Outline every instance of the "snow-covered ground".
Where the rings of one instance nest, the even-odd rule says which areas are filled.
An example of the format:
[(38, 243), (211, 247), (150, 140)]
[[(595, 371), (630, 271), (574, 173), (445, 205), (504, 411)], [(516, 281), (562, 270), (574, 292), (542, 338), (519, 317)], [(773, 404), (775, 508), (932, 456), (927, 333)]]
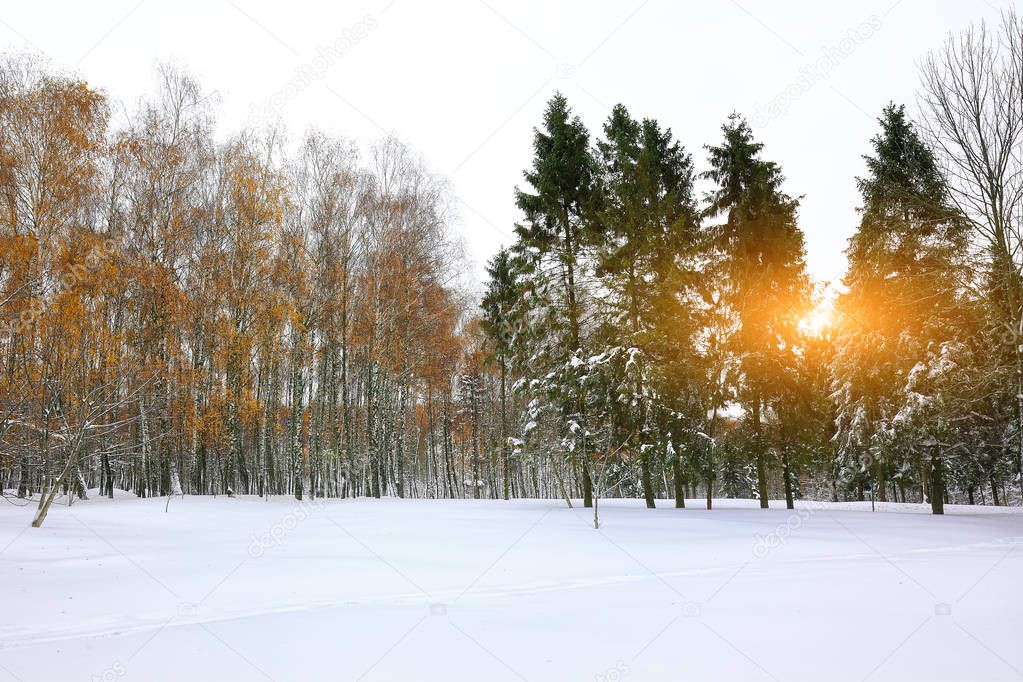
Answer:
[(591, 511), (555, 501), (458, 501), (350, 500), (300, 504), (288, 499), (186, 497), (170, 501), (120, 496), (53, 508), (42, 529), (27, 528), (35, 505), (19, 508), (0, 502), (0, 680), (403, 680), (600, 680), (1009, 680), (1023, 678), (1023, 518), (1018, 509), (953, 506), (940, 518), (915, 505), (828, 504), (806, 503), (792, 513), (776, 501), (766, 513), (748, 501), (720, 500), (709, 513), (694, 499), (688, 509), (645, 510), (640, 501), (603, 501), (601, 531), (593, 530)]

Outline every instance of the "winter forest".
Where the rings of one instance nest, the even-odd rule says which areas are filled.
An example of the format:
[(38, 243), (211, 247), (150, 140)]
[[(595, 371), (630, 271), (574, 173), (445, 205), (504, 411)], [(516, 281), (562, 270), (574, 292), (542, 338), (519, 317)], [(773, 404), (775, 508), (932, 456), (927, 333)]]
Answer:
[(206, 2), (41, 0), (0, 9), (0, 608), (0, 682), (228, 680), (398, 682), (958, 681), (1023, 680), (1023, 154), (1023, 12), (1006, 1), (864, 0), (860, 3), (537, 0)]
[(675, 499), (727, 497), (835, 500), (927, 501), (938, 514), (946, 502), (1000, 505), (1018, 501), (1023, 447), (1023, 172), (1020, 151), (1023, 140), (1023, 22), (1009, 12), (1000, 26), (968, 30), (932, 53), (921, 66), (919, 119), (895, 102), (877, 113), (876, 136), (862, 141), (867, 172), (857, 178), (860, 222), (847, 247), (848, 271), (839, 286), (826, 289), (805, 274), (799, 197), (782, 190), (784, 159), (771, 158), (740, 113), (727, 117), (719, 138), (688, 147), (668, 123), (616, 104), (606, 121), (582, 122), (561, 93), (550, 99), (534, 133), (533, 160), (513, 194), (521, 215), (511, 242), (490, 261), (481, 297), (466, 281), (447, 185), (413, 150), (393, 137), (359, 150), (352, 142), (311, 129), (291, 150), (273, 130), (245, 130), (216, 141), (210, 95), (190, 74), (172, 67), (158, 68), (159, 93), (136, 104), (117, 127), (104, 93), (33, 58), (9, 54), (0, 71), (0, 245), (0, 478), (17, 497), (39, 499), (38, 524), (58, 491), (128, 490), (139, 496), (243, 494), (324, 497), (582, 498), (588, 508), (597, 496)]

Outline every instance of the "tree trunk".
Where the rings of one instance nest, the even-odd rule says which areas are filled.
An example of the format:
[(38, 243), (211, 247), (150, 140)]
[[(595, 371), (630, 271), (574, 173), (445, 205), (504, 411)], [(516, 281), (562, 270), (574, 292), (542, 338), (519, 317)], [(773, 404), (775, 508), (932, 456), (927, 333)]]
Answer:
[(758, 492), (760, 508), (765, 509), (769, 508), (769, 496), (766, 469), (766, 464), (761, 435), (761, 410), (760, 397), (759, 394), (754, 397), (753, 405), (754, 447), (756, 451), (756, 469), (758, 484)]
[(72, 444), (69, 454), (68, 460), (64, 468), (58, 477), (53, 483), (48, 495), (41, 496), (41, 502), (36, 516), (31, 525), (35, 528), (40, 527), (46, 518), (48, 511), (60, 488), (64, 483), (69, 473), (77, 464), (78, 455), (81, 443), (80, 439), (76, 439)]
[(1016, 397), (1017, 419), (1017, 471), (1019, 478), (1020, 488), (1023, 492), (1023, 313), (1018, 321), (1015, 353), (1016, 363), (1017, 393)]
[(711, 511), (713, 503), (713, 490), (715, 477), (714, 458), (715, 439), (716, 432), (718, 408), (716, 402), (714, 403), (708, 436), (709, 440), (707, 444), (708, 451), (706, 469), (706, 508)]
[(109, 499), (113, 499), (114, 482), (108, 453), (104, 451), (101, 455), (101, 468), (102, 472), (101, 479), (101, 495), (107, 496)]
[(685, 508), (685, 486), (682, 471), (681, 458), (677, 453), (672, 461), (673, 477), (673, 482), (676, 508)]
[(502, 463), (503, 487), (502, 495), (504, 500), (509, 500), (510, 494), (510, 456), (507, 429), (506, 402), (506, 380), (507, 364), (502, 352), (501, 361), (501, 380), (500, 389), (501, 411), (500, 415), (501, 421), (501, 451), (503, 456)]
[(652, 483), (651, 468), (647, 452), (641, 452), (640, 456), (641, 474), (641, 480), (646, 506), (647, 508), (651, 509), (655, 508), (655, 501)]
[(792, 479), (789, 460), (788, 448), (783, 446), (782, 453), (782, 460), (784, 487), (786, 502), (786, 508), (790, 510), (794, 509), (794, 501)]
[(581, 467), (581, 474), (583, 494), (583, 506), (588, 508), (593, 506), (593, 490), (592, 479), (587, 465), (584, 461)]
[(939, 452), (939, 446), (935, 445), (932, 449), (931, 459), (930, 486), (930, 501), (932, 510), (932, 514), (939, 515), (944, 514), (944, 497), (945, 493), (941, 458)]
[(31, 497), (31, 491), (29, 473), (28, 459), (26, 455), (22, 455), (20, 458), (20, 467), (19, 484), (17, 494), (18, 498), (23, 499), (27, 497)]

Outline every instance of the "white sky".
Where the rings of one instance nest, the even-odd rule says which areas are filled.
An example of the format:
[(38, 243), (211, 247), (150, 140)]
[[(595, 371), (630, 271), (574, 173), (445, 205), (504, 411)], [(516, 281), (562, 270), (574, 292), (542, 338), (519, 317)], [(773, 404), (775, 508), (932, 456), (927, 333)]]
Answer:
[[(299, 69), (322, 70), (282, 106), (279, 114), (294, 138), (311, 125), (366, 143), (391, 131), (420, 152), (435, 171), (448, 176), (459, 199), (460, 226), (480, 278), (483, 264), (508, 237), (518, 216), (512, 194), (531, 158), (532, 127), (539, 124), (545, 102), (559, 88), (595, 135), (615, 102), (624, 102), (635, 117), (657, 117), (693, 152), (698, 170), (705, 168), (704, 144), (719, 140), (719, 127), (733, 109), (748, 116), (766, 147), (765, 156), (782, 164), (791, 194), (805, 194), (799, 219), (807, 240), (809, 270), (817, 279), (836, 279), (844, 272), (844, 243), (856, 224), (854, 175), (860, 174), (878, 113), (888, 101), (904, 102), (913, 111), (919, 59), (955, 31), (980, 18), (994, 19), (1007, 0), (861, 0), (857, 2), (669, 1), (576, 2), (479, 0), (424, 3), (413, 0), (300, 1), (238, 0), (47, 2), (6, 2), (0, 12), (0, 50), (41, 50), (58, 66), (75, 71), (116, 100), (130, 103), (153, 88), (153, 64), (170, 60), (185, 66), (221, 98), (221, 129), (225, 134), (245, 126), (255, 107), (278, 95)], [(355, 37), (331, 66), (313, 62), (318, 48), (332, 45), (345, 36)], [(755, 114), (791, 86), (797, 95), (780, 115), (766, 119)], [(819, 60), (828, 76), (811, 75), (799, 85), (801, 70)], [(856, 42), (846, 38), (860, 27)]]

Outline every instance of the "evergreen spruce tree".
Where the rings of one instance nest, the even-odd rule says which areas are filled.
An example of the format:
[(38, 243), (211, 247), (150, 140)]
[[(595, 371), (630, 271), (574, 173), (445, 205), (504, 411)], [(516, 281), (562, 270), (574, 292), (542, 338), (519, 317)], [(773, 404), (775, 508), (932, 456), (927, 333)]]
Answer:
[[(589, 133), (578, 117), (572, 115), (564, 96), (558, 92), (549, 102), (544, 115), (543, 127), (534, 131), (534, 157), (531, 168), (523, 174), (531, 191), (516, 190), (516, 202), (524, 215), (524, 222), (516, 228), (519, 239), (516, 248), (524, 264), (531, 291), (528, 321), (533, 339), (539, 342), (531, 356), (537, 377), (561, 365), (584, 346), (583, 312), (584, 300), (580, 279), (584, 263), (582, 258), (587, 214), (593, 202), (594, 161), (591, 153)], [(585, 454), (571, 456), (579, 467), (585, 507), (592, 505), (592, 480)], [(566, 394), (561, 404), (562, 422), (558, 428), (567, 428), (568, 415), (578, 411), (580, 397)]]
[[(955, 337), (949, 316), (956, 301), (957, 259), (966, 250), (964, 226), (948, 200), (945, 180), (933, 156), (905, 116), (904, 107), (888, 105), (879, 119), (881, 132), (872, 139), (873, 155), (866, 156), (867, 175), (856, 180), (862, 200), (860, 223), (847, 248), (849, 267), (844, 281), (847, 291), (839, 298), (839, 333), (834, 371), (838, 411), (838, 451), (848, 482), (860, 487), (874, 486), (880, 500), (886, 500), (889, 477), (899, 476), (898, 485), (904, 485), (907, 473), (917, 469), (924, 490), (943, 487), (940, 449), (934, 437), (929, 437), (923, 471), (915, 467), (894, 427), (910, 423), (907, 419), (896, 420), (897, 414), (907, 415), (906, 391), (912, 369), (934, 355), (939, 345)], [(919, 436), (921, 426), (916, 419), (913, 427)]]
[(517, 310), (520, 299), (520, 294), (513, 257), (507, 249), (502, 248), (488, 264), (487, 271), (489, 278), (482, 301), (483, 317), (480, 324), (491, 342), (492, 356), (498, 365), (500, 377), (500, 430), (503, 480), (502, 493), (504, 500), (509, 499), (511, 476), (508, 424), (507, 387), (513, 343), (515, 339), (518, 323)]
[[(606, 293), (604, 319), (612, 337), (608, 343), (640, 349), (654, 385), (633, 387), (641, 402), (637, 415), (641, 423), (629, 427), (636, 433), (643, 493), (648, 507), (654, 507), (652, 476), (654, 453), (676, 452), (672, 460), (678, 506), (684, 505), (681, 462), (677, 446), (685, 430), (695, 431), (692, 410), (695, 380), (693, 340), (697, 328), (691, 291), (698, 219), (694, 197), (692, 160), (669, 130), (662, 130), (655, 120), (636, 121), (620, 103), (604, 125), (604, 139), (597, 143), (599, 170), (595, 217), (587, 236), (595, 247), (596, 273)], [(659, 398), (658, 405), (649, 404), (654, 394)]]
[(722, 297), (733, 317), (733, 332), (730, 339), (731, 349), (738, 359), (737, 396), (744, 408), (757, 479), (757, 491), (762, 509), (768, 507), (768, 440), (764, 431), (764, 411), (776, 394), (786, 369), (779, 349), (796, 336), (798, 321), (805, 310), (808, 282), (805, 272), (803, 236), (796, 223), (798, 200), (780, 190), (784, 177), (778, 164), (761, 159), (762, 144), (755, 141), (746, 121), (734, 113), (723, 127), (724, 139), (719, 145), (708, 147), (711, 169), (703, 175), (717, 186), (708, 194), (708, 217), (726, 216), (725, 222), (711, 228)]

